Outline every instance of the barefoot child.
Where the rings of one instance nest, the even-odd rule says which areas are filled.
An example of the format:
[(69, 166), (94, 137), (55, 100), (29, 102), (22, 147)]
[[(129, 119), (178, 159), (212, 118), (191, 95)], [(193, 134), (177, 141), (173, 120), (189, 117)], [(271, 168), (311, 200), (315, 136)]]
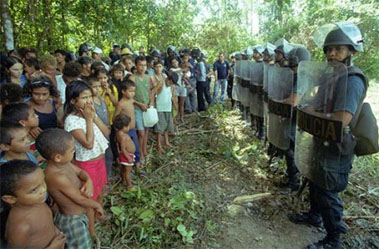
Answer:
[(55, 215), (54, 221), (56, 225), (67, 238), (66, 249), (87, 248), (91, 248), (92, 244), (86, 212), (88, 208), (94, 209), (103, 217), (103, 210), (100, 204), (91, 198), (93, 194), (93, 189), (92, 182), (88, 174), (84, 171), (71, 163), (75, 152), (74, 139), (71, 134), (64, 130), (60, 129), (47, 129), (41, 133), (36, 142), (36, 145), (41, 154), (47, 161), (47, 167), (45, 172), (48, 191), (58, 205), (59, 210)]
[(139, 169), (140, 159), (140, 149), (139, 142), (136, 131), (135, 126), (135, 117), (134, 102), (135, 90), (136, 88), (135, 83), (129, 80), (127, 80), (122, 82), (121, 86), (122, 92), (122, 97), (117, 106), (116, 105), (115, 116), (116, 116), (120, 114), (124, 114), (131, 118), (130, 125), (130, 129), (128, 130), (128, 134), (130, 138), (131, 138), (135, 145), (135, 151), (134, 156), (135, 154), (134, 162), (136, 167), (136, 171), (137, 173)]
[(149, 81), (149, 76), (145, 74), (146, 70), (146, 60), (144, 56), (139, 56), (135, 59), (136, 69), (135, 78), (136, 82), (135, 99), (134, 103), (135, 105), (135, 114), (136, 128), (138, 132), (139, 144), (140, 144), (141, 158), (147, 156), (147, 150), (148, 132), (149, 132), (148, 128), (144, 126), (142, 115), (142, 113), (146, 111), (150, 103), (150, 91), (151, 87)]
[(175, 73), (169, 73), (164, 83), (159, 82), (157, 86), (153, 90), (152, 92), (157, 94), (156, 101), (156, 109), (157, 107), (159, 121), (155, 127), (155, 132), (158, 132), (157, 139), (158, 149), (159, 153), (165, 153), (164, 149), (162, 148), (161, 139), (161, 135), (164, 134), (164, 145), (169, 146), (167, 147), (172, 147), (168, 140), (168, 132), (174, 132), (173, 114), (172, 116), (173, 105), (177, 108), (177, 99), (175, 93), (175, 85), (177, 85), (178, 80), (179, 76)]
[[(70, 83), (66, 89), (65, 116), (64, 126), (65, 130), (71, 133), (75, 140), (75, 157), (74, 164), (88, 173), (93, 183), (93, 194), (92, 199), (96, 200), (102, 207), (103, 197), (102, 193), (104, 187), (107, 182), (107, 176), (104, 155), (105, 151), (108, 147), (108, 140), (104, 137), (109, 135), (109, 130), (97, 116), (93, 104), (93, 94), (90, 87), (86, 82), (79, 80)], [(89, 221), (89, 227), (91, 236), (95, 236), (95, 230), (94, 226), (95, 218), (95, 210), (91, 207), (87, 213)]]
[(3, 218), (2, 223), (6, 220), (5, 237), (8, 244), (8, 248), (43, 248), (60, 249), (64, 248), (66, 238), (61, 233), (54, 225), (53, 220), (52, 212), (45, 202), (47, 197), (47, 190), (43, 171), (30, 161), (18, 160), (13, 160), (4, 164), (0, 168), (0, 186), (1, 199), (10, 209), (7, 220)]
[(134, 164), (134, 158), (135, 158), (134, 154), (136, 150), (136, 146), (128, 134), (131, 124), (131, 118), (124, 114), (120, 114), (115, 116), (114, 123), (114, 127), (116, 130), (116, 139), (119, 146), (120, 151), (119, 156), (119, 160), (122, 168), (121, 173), (123, 183), (127, 185), (128, 191), (133, 187), (132, 180), (130, 175), (132, 167)]

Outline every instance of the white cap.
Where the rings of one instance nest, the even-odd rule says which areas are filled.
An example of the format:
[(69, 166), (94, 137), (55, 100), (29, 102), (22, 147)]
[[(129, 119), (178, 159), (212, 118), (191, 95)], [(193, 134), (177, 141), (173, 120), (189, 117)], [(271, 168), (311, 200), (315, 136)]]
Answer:
[(94, 53), (98, 54), (102, 54), (103, 52), (100, 48), (96, 47), (91, 51)]

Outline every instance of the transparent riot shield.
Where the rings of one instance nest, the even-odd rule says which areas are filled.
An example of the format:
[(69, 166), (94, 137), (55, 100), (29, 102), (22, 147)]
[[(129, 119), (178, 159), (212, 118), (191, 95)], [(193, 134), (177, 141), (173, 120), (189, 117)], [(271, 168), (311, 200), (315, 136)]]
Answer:
[(250, 112), (252, 114), (259, 117), (263, 117), (263, 83), (264, 63), (262, 62), (260, 63), (252, 62), (249, 68), (250, 80), (249, 92), (250, 92), (249, 102)]
[(237, 101), (240, 101), (239, 96), (239, 90), (240, 86), (239, 82), (241, 78), (240, 76), (241, 74), (241, 65), (240, 61), (237, 61), (234, 67), (234, 76), (233, 83), (232, 94), (232, 98)]
[(249, 69), (251, 61), (243, 60), (241, 61), (240, 62), (240, 71), (239, 90), (239, 100), (244, 107), (248, 107), (249, 97), (249, 90), (250, 80)]
[(267, 128), (268, 120), (268, 72), (270, 67), (274, 66), (275, 65), (270, 65), (265, 63), (264, 65), (263, 82), (262, 94), (263, 104), (264, 126)]
[(269, 141), (275, 146), (280, 149), (285, 150), (289, 149), (290, 145), (291, 120), (292, 116), (292, 111), (291, 100), (294, 76), (293, 71), (289, 68), (273, 66), (269, 68), (268, 73), (268, 119), (267, 136)]
[[(341, 113), (348, 110), (346, 97), (347, 81), (347, 69), (342, 63), (329, 63), (304, 61), (299, 64), (298, 71), (297, 98), (297, 113), (295, 151), (295, 162), (300, 172), (307, 178), (318, 185), (328, 190), (333, 188), (334, 181), (330, 179), (330, 172), (340, 172), (346, 164), (348, 165), (351, 160), (351, 153), (347, 152), (349, 148), (348, 139), (344, 139), (344, 131), (342, 123)], [(345, 154), (350, 156), (343, 156)]]

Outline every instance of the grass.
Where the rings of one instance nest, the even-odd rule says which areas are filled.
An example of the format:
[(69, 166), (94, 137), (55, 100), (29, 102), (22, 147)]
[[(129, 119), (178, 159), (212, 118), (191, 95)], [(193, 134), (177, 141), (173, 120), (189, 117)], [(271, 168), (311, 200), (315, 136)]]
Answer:
[[(205, 114), (193, 114), (184, 125), (179, 126), (179, 134), (171, 138), (175, 148), (163, 155), (158, 155), (154, 148), (150, 152), (153, 156), (147, 161), (146, 168), (149, 177), (137, 179), (138, 188), (130, 192), (118, 182), (112, 186), (112, 190), (105, 200), (106, 209), (113, 215), (109, 221), (97, 225), (98, 241), (97, 248), (220, 248), (218, 243), (223, 233), (219, 222), (225, 214), (227, 205), (234, 197), (245, 193), (274, 191), (274, 184), (282, 180), (286, 165), (283, 160), (275, 161), (269, 168), (267, 165), (266, 146), (254, 139), (250, 130), (242, 127), (238, 110), (226, 110), (219, 106), (214, 106)], [(351, 231), (343, 239), (346, 248), (379, 248), (379, 227), (378, 223), (379, 199), (379, 154), (356, 158), (348, 186), (341, 196), (344, 201), (344, 210), (345, 220)], [(278, 209), (307, 209), (309, 202), (305, 192), (298, 207), (294, 207), (292, 197), (278, 197), (273, 206), (265, 202), (254, 203), (254, 207), (269, 219)], [(379, 84), (371, 83), (367, 98), (376, 114), (379, 118)], [(220, 185), (227, 186), (229, 193), (224, 193)], [(154, 146), (156, 141), (153, 139), (149, 142)]]

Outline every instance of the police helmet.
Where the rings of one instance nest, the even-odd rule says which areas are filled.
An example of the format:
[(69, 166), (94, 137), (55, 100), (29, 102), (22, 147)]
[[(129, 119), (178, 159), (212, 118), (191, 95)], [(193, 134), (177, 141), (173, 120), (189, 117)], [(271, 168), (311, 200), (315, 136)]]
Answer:
[(201, 50), (198, 48), (193, 48), (191, 52), (191, 57), (194, 59), (196, 59), (200, 57), (201, 55)]
[(260, 45), (257, 45), (253, 47), (253, 51), (258, 53), (261, 54), (263, 53), (264, 49), (264, 47)]
[(275, 42), (276, 49), (273, 51), (278, 52), (280, 52), (286, 59), (288, 54), (293, 48), (289, 42), (283, 38), (281, 38)]
[(304, 47), (299, 47), (292, 49), (288, 54), (289, 65), (290, 67), (294, 67), (298, 65), (301, 61), (308, 61), (311, 59), (311, 55), (309, 51)]
[(170, 51), (174, 53), (175, 53), (176, 49), (173, 45), (169, 45), (167, 49), (167, 51), (168, 55)]
[(350, 22), (336, 22), (338, 23), (327, 24), (320, 27), (314, 34), (314, 40), (317, 46), (321, 48), (326, 52), (326, 47), (332, 45), (344, 45), (348, 46), (351, 50), (363, 52), (363, 40), (362, 35), (358, 27), (354, 24)]
[(79, 46), (79, 50), (78, 51), (79, 55), (81, 55), (85, 52), (89, 52), (91, 50), (90, 46), (86, 43), (84, 43)]

